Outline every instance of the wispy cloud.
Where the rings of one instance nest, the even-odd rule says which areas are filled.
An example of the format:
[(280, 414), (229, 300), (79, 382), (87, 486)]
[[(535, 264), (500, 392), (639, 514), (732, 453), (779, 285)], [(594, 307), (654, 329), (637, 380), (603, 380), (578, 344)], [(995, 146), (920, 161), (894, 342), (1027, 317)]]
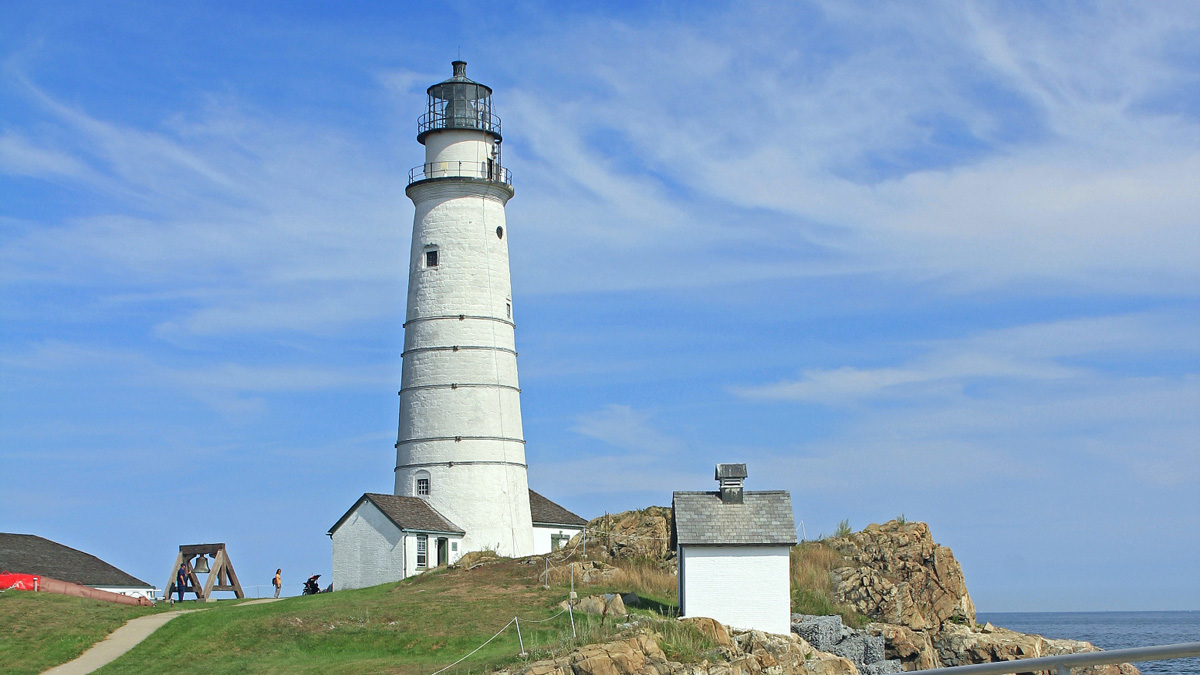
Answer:
[(656, 429), (652, 423), (652, 416), (649, 412), (635, 409), (627, 405), (610, 404), (599, 410), (588, 414), (578, 416), (572, 429), (577, 433), (600, 440), (609, 445), (626, 451), (645, 453), (649, 455), (671, 455), (682, 447), (681, 441)]

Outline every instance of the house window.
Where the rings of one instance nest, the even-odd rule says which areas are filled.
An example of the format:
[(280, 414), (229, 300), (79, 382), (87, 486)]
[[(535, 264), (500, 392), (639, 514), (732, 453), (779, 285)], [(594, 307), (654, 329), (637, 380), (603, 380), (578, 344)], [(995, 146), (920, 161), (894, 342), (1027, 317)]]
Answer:
[(430, 478), (418, 478), (416, 482), (417, 484), (417, 489), (416, 491), (419, 496), (426, 496), (430, 494)]
[(457, 552), (458, 548), (458, 542), (456, 541), (452, 541), (451, 544), (451, 551)]
[(557, 551), (570, 539), (569, 535), (561, 533), (551, 534), (552, 551)]
[(425, 250), (425, 268), (433, 268), (438, 266), (439, 261), (437, 248)]
[(423, 568), (427, 567), (427, 547), (428, 539), (427, 535), (417, 535), (417, 560), (416, 564), (418, 568)]

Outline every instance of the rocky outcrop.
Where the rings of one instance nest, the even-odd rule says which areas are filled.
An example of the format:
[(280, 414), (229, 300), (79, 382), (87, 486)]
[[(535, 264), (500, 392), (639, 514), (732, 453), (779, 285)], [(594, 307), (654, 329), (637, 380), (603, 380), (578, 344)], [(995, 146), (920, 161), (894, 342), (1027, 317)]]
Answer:
[[(1076, 640), (1048, 639), (1038, 635), (1020, 633), (995, 627), (986, 627), (948, 626), (933, 637), (933, 645), (942, 666), (956, 666), (1066, 654), (1101, 651), (1090, 643)], [(1089, 671), (1097, 675), (1133, 675), (1139, 672), (1131, 663), (1119, 665), (1099, 666), (1083, 669), (1075, 669), (1076, 673)]]
[[(672, 508), (653, 506), (642, 510), (605, 515), (589, 521), (585, 532), (575, 536), (562, 550), (571, 551), (586, 546), (587, 558), (595, 560), (627, 560), (640, 559), (660, 561), (664, 566), (673, 566), (675, 553), (670, 544), (672, 516)], [(585, 535), (587, 539), (586, 544), (581, 541)]]
[(881, 635), (855, 630), (844, 625), (840, 616), (820, 616), (792, 614), (792, 630), (816, 649), (849, 659), (862, 675), (886, 675), (904, 672), (900, 660), (885, 658), (885, 638)]
[(659, 635), (644, 633), (618, 641), (581, 647), (561, 657), (537, 661), (510, 669), (498, 671), (497, 675), (860, 675), (848, 659), (818, 651), (796, 635), (784, 636), (770, 635), (755, 631), (729, 633), (726, 627), (709, 620), (713, 625), (697, 623), (696, 627), (707, 634), (705, 628), (724, 633), (726, 646), (719, 638), (714, 640), (719, 646), (717, 652), (699, 663), (683, 663), (670, 661), (659, 645)]
[(904, 670), (924, 670), (941, 667), (942, 663), (939, 659), (930, 634), (925, 631), (917, 631), (904, 626), (882, 623), (871, 623), (864, 628), (865, 632), (882, 637), (885, 643), (885, 658), (899, 660)]
[(951, 621), (974, 625), (975, 609), (968, 593), (961, 568), (950, 549), (935, 543), (926, 524), (891, 521), (882, 525), (872, 524), (860, 532), (826, 540), (825, 544), (839, 552), (851, 562), (851, 566), (835, 569), (832, 576), (834, 600), (872, 619), (917, 630), (938, 630)]

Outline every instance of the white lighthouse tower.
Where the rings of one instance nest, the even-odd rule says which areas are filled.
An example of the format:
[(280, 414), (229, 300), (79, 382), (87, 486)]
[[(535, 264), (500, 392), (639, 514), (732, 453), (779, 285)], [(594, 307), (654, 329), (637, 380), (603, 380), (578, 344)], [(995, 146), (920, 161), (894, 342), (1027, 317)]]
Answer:
[(509, 172), (501, 165), (501, 120), (492, 112), (491, 89), (466, 78), (464, 61), (454, 61), (452, 78), (428, 88), (427, 112), (420, 118), (417, 140), (425, 146), (425, 163), (411, 172), (406, 194), (416, 204), (410, 258), (394, 495), (421, 498), (464, 531), (462, 550), (492, 549), (507, 557), (531, 555), (534, 547), (518, 384), (505, 206), (514, 193)]

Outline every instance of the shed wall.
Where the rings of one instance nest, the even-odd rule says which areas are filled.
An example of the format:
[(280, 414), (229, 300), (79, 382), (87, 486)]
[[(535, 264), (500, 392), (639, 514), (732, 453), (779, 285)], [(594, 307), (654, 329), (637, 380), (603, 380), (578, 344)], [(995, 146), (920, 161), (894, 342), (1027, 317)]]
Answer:
[(790, 592), (789, 547), (783, 546), (681, 546), (680, 575), (682, 615), (688, 617), (705, 616), (736, 628), (756, 629), (775, 634), (790, 634)]

